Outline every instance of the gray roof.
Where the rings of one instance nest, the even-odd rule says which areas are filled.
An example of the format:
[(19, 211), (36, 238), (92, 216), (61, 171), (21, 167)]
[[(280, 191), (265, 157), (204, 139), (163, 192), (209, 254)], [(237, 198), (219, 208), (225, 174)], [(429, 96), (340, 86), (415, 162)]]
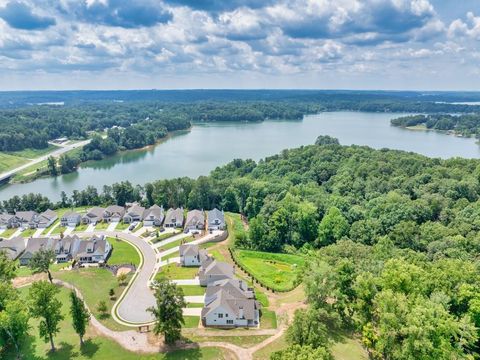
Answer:
[(209, 211), (208, 212), (208, 221), (210, 225), (213, 221), (213, 220), (218, 219), (220, 220), (221, 224), (224, 224), (225, 222), (224, 213), (216, 208), (213, 209)]
[(25, 242), (26, 242), (24, 238), (20, 236), (14, 238), (13, 239), (0, 241), (0, 251), (5, 251), (7, 255), (10, 259), (14, 260), (24, 251), (26, 246)]
[(195, 244), (184, 244), (179, 246), (179, 252), (180, 256), (198, 256), (199, 254), (199, 246)]
[(253, 291), (249, 290), (247, 284), (242, 280), (235, 278), (231, 279), (227, 279), (216, 281), (213, 283), (211, 283), (207, 286), (206, 295), (205, 295), (207, 299), (216, 294), (219, 290), (225, 291), (229, 294), (235, 298), (240, 299), (244, 299), (253, 298)]
[(58, 218), (57, 217), (57, 213), (54, 211), (50, 209), (48, 209), (39, 215), (45, 218), (50, 220)]
[[(90, 239), (86, 240), (82, 240), (79, 242), (78, 249), (76, 256), (78, 257), (82, 257), (100, 255), (104, 255), (106, 250), (107, 241), (104, 235), (99, 236), (95, 235), (90, 238)], [(91, 250), (90, 252), (87, 250)]]
[(174, 209), (170, 208), (167, 212), (166, 216), (165, 223), (171, 223), (174, 218), (176, 221), (177, 222), (183, 222), (183, 216), (184, 218), (183, 212), (184, 214), (183, 208), (178, 208)]
[(33, 211), (19, 211), (15, 213), (17, 214), (16, 215), (21, 221), (26, 222), (30, 222), (34, 220), (38, 214), (37, 212)]
[(69, 218), (75, 217), (76, 218), (80, 216), (81, 216), (78, 212), (72, 211), (69, 211), (65, 212), (62, 216), (62, 218), (68, 219)]
[(117, 205), (110, 205), (105, 209), (104, 213), (111, 214), (109, 215), (117, 214), (121, 216), (125, 215), (125, 211), (124, 207)]
[(154, 205), (147, 209), (146, 209), (144, 214), (144, 218), (151, 216), (155, 219), (163, 220), (164, 215), (163, 212), (163, 207), (159, 207), (158, 205)]
[(55, 245), (56, 241), (52, 238), (30, 238), (27, 242), (24, 254), (20, 257), (22, 258), (25, 257), (29, 257), (41, 249), (50, 250), (54, 250)]
[[(202, 310), (201, 316), (204, 317), (208, 315), (209, 313), (215, 311), (219, 306), (234, 314), (238, 318), (242, 318), (248, 320), (255, 320), (255, 310), (258, 310), (260, 307), (259, 303), (253, 299), (236, 298), (223, 289), (217, 292), (210, 302), (205, 304), (205, 306)], [(243, 309), (243, 318), (241, 315)]]
[(4, 223), (8, 222), (11, 219), (16, 217), (16, 216), (11, 214), (5, 213), (1, 213), (0, 216), (0, 222), (4, 222)]
[(214, 275), (224, 275), (227, 277), (232, 278), (234, 274), (234, 267), (231, 265), (227, 263), (215, 260), (206, 264), (202, 263), (202, 265), (200, 271), (202, 271), (205, 276)]
[(188, 212), (187, 215), (185, 226), (195, 226), (199, 224), (204, 226), (205, 220), (205, 216), (203, 211), (197, 210), (195, 209)]
[(93, 218), (97, 217), (98, 218), (103, 216), (103, 213), (105, 209), (100, 207), (94, 207), (90, 209), (89, 209), (85, 216), (90, 217), (88, 218)]
[(142, 217), (143, 216), (145, 212), (145, 208), (137, 204), (136, 204), (132, 206), (127, 210), (126, 214), (132, 216), (138, 216)]

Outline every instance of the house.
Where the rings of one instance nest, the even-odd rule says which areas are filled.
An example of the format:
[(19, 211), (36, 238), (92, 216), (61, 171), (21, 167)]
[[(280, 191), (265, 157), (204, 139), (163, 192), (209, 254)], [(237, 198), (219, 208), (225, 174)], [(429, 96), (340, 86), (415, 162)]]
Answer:
[(79, 245), (80, 239), (76, 234), (72, 236), (65, 236), (64, 238), (57, 240), (54, 246), (54, 250), (57, 263), (62, 263), (67, 262), (73, 259), (73, 257), (76, 252)]
[(0, 252), (4, 251), (9, 259), (14, 260), (15, 260), (22, 254), (26, 247), (26, 239), (20, 236), (14, 238), (13, 239), (0, 241)]
[(246, 282), (236, 278), (231, 279), (226, 279), (213, 282), (208, 285), (205, 296), (205, 303), (209, 303), (216, 295), (220, 291), (225, 291), (236, 298), (249, 299), (255, 299), (255, 294), (253, 288), (249, 288)]
[(216, 260), (212, 261), (208, 259), (203, 262), (199, 270), (199, 274), (198, 274), (201, 286), (205, 286), (216, 281), (227, 279), (232, 279), (234, 276), (234, 267), (229, 264), (224, 262), (220, 262)]
[(170, 208), (167, 212), (164, 225), (166, 227), (173, 227), (177, 228), (180, 227), (180, 229), (183, 225), (184, 217), (184, 212), (183, 208), (175, 208), (177, 209)]
[(205, 216), (203, 211), (197, 210), (192, 210), (187, 213), (187, 215), (185, 225), (185, 229), (186, 231), (199, 230), (204, 230), (205, 228)]
[(154, 205), (149, 208), (150, 209), (145, 210), (145, 212), (143, 218), (143, 222), (144, 226), (161, 226), (165, 217), (163, 207), (159, 207), (158, 205)]
[(1, 215), (0, 213), (0, 229), (14, 228), (20, 226), (20, 222), (18, 217), (15, 215), (10, 214), (6, 213), (2, 213)]
[(75, 257), (80, 264), (87, 263), (105, 263), (112, 249), (111, 245), (108, 241), (105, 236), (94, 236), (87, 240), (82, 240), (79, 242)]
[(67, 211), (61, 218), (61, 226), (67, 227), (75, 227), (81, 223), (82, 218), (80, 214), (74, 211)]
[(225, 222), (224, 212), (214, 208), (214, 209), (208, 212), (208, 228), (210, 231), (215, 230), (225, 230), (226, 227)]
[(53, 224), (57, 219), (58, 217), (55, 211), (48, 209), (47, 210), (43, 212), (36, 217), (34, 221), (36, 223), (35, 227), (40, 228), (46, 228)]
[(123, 217), (123, 222), (126, 223), (131, 223), (136, 221), (139, 222), (143, 220), (146, 209), (138, 204), (133, 204), (132, 206), (128, 208), (128, 209)]
[(199, 249), (199, 246), (195, 244), (183, 244), (185, 245), (180, 245), (179, 249), (180, 257), (180, 262), (182, 266), (200, 266), (208, 257), (208, 252), (204, 249)]
[(15, 214), (18, 219), (20, 225), (18, 225), (24, 229), (31, 228), (36, 228), (36, 223), (35, 221), (38, 215), (38, 213), (34, 211), (19, 211)]
[(125, 214), (125, 210), (124, 207), (116, 205), (111, 205), (106, 208), (103, 213), (103, 220), (106, 222), (120, 222)]
[(258, 327), (260, 323), (260, 305), (255, 299), (248, 299), (241, 297), (235, 297), (222, 288), (215, 295), (205, 302), (205, 306), (202, 310), (201, 315), (202, 322), (205, 327), (222, 327), (226, 328), (243, 327)]
[(82, 222), (85, 224), (91, 224), (95, 225), (103, 219), (103, 214), (105, 209), (100, 207), (94, 207), (90, 209), (89, 209), (87, 213), (82, 217)]
[(53, 250), (55, 245), (55, 240), (52, 238), (31, 238), (27, 240), (26, 246), (24, 251), (19, 258), (20, 265), (25, 266), (29, 264), (30, 260), (36, 252), (37, 252), (41, 249), (49, 250)]

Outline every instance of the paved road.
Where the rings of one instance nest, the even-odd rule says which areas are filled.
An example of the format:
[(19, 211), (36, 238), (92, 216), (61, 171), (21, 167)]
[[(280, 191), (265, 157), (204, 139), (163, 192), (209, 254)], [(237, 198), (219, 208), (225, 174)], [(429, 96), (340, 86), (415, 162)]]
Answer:
[[(81, 147), (87, 144), (91, 141), (90, 139), (86, 140), (69, 145), (65, 145), (56, 150), (52, 152), (42, 156), (34, 159), (27, 163), (12, 170), (0, 174), (0, 181), (10, 177), (19, 172), (31, 166), (39, 163), (45, 160), (50, 156), (58, 157), (63, 154), (75, 148)], [(57, 145), (59, 144), (54, 144)]]
[(102, 234), (112, 237), (117, 236), (130, 242), (138, 247), (143, 255), (144, 262), (141, 268), (139, 269), (138, 274), (125, 296), (118, 306), (117, 311), (118, 317), (123, 321), (134, 324), (145, 324), (153, 321), (152, 315), (145, 310), (155, 304), (155, 299), (151, 290), (148, 286), (148, 281), (154, 270), (156, 262), (156, 253), (145, 240), (131, 234), (121, 232), (101, 231), (95, 231), (95, 233)]

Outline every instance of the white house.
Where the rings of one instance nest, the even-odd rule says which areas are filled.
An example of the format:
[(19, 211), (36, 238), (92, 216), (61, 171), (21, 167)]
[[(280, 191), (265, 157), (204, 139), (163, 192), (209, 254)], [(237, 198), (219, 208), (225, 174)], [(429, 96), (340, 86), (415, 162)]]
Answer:
[(214, 209), (208, 212), (208, 229), (211, 230), (225, 230), (226, 226), (225, 221), (224, 212), (214, 208)]
[(48, 209), (47, 210), (41, 213), (34, 218), (35, 227), (40, 228), (46, 228), (53, 224), (58, 218), (58, 216), (55, 211)]
[(80, 224), (82, 218), (80, 214), (74, 211), (69, 211), (65, 213), (64, 213), (61, 218), (61, 226), (75, 227)]
[(103, 235), (101, 236), (94, 236), (87, 240), (81, 240), (79, 244), (76, 252), (75, 257), (80, 263), (105, 263), (112, 249), (111, 244), (106, 239)]
[(163, 207), (159, 207), (158, 205), (154, 205), (149, 208), (150, 209), (145, 210), (143, 222), (144, 226), (151, 226), (149, 227), (157, 226), (157, 227), (161, 226), (165, 217)]
[(180, 262), (182, 266), (200, 266), (208, 257), (208, 252), (204, 249), (200, 249), (198, 245), (194, 244), (183, 244), (185, 245), (180, 245), (179, 249), (180, 257)]
[(209, 300), (211, 301), (205, 303), (205, 307), (202, 309), (201, 316), (202, 322), (205, 327), (220, 327), (224, 328), (245, 327), (258, 327), (260, 323), (260, 305), (255, 299), (246, 299), (242, 297), (238, 298), (229, 294), (226, 290), (221, 289)]

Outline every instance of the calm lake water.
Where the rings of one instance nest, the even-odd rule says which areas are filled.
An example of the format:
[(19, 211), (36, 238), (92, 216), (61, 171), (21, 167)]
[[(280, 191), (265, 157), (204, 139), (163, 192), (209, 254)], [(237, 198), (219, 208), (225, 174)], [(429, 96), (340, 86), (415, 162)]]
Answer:
[(458, 156), (468, 158), (480, 158), (480, 148), (473, 139), (460, 138), (435, 132), (405, 130), (390, 126), (390, 120), (403, 114), (347, 112), (332, 112), (309, 116), (300, 121), (267, 121), (259, 123), (217, 123), (195, 124), (190, 131), (175, 135), (157, 146), (143, 150), (126, 152), (101, 161), (84, 164), (77, 172), (53, 178), (39, 179), (30, 183), (3, 186), (0, 190), (0, 200), (32, 192), (41, 193), (53, 200), (59, 200), (61, 190), (70, 195), (74, 189), (83, 189), (91, 184), (100, 190), (104, 185), (127, 180), (135, 184), (141, 184), (158, 179), (186, 176), (195, 177), (208, 174), (211, 170), (236, 158), (250, 158), (257, 160), (277, 153), (284, 149), (313, 144), (318, 135), (330, 135), (338, 138), (343, 145), (358, 144), (377, 148), (390, 148), (416, 152), (432, 157), (448, 158)]

